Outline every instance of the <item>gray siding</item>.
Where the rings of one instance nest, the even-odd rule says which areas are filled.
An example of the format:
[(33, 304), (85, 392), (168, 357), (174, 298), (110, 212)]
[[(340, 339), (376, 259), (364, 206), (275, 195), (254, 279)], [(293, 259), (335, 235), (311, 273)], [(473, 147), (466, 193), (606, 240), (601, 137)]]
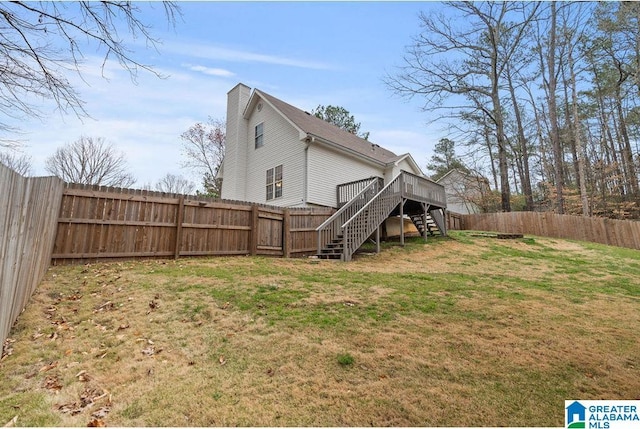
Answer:
[(308, 164), (308, 203), (332, 207), (337, 206), (336, 197), (336, 189), (337, 185), (374, 176), (384, 177), (384, 171), (382, 167), (377, 167), (374, 165), (366, 163), (348, 155), (317, 144), (309, 145)]
[[(257, 108), (250, 113), (247, 130), (245, 137), (247, 158), (246, 165), (246, 200), (254, 202), (280, 206), (304, 206), (304, 177), (305, 143), (300, 140), (298, 131), (266, 102), (260, 101), (263, 107), (259, 112)], [(267, 170), (283, 164), (283, 190), (282, 197), (266, 201), (266, 174)], [(256, 150), (254, 141), (255, 133), (255, 126), (261, 122), (264, 123), (264, 145)]]
[(411, 164), (406, 158), (399, 162), (397, 166), (394, 166), (387, 171), (389, 174), (385, 178), (385, 182), (387, 183), (395, 178), (401, 171), (401, 170), (418, 175), (422, 175), (422, 172), (414, 169), (412, 162)]
[(228, 92), (227, 104), (226, 146), (225, 152), (221, 198), (226, 199), (242, 201), (246, 199), (245, 190), (246, 189), (245, 174), (246, 152), (244, 144), (241, 144), (246, 134), (246, 121), (241, 117), (250, 95), (250, 88), (240, 84)]
[[(448, 174), (441, 178), (438, 183), (444, 186), (447, 199), (447, 209), (452, 212), (463, 214), (471, 214), (478, 213), (482, 210), (472, 201), (480, 199), (485, 188), (482, 182), (472, 176), (465, 174), (460, 174), (457, 170), (453, 170)], [(489, 190), (487, 186), (486, 190)]]

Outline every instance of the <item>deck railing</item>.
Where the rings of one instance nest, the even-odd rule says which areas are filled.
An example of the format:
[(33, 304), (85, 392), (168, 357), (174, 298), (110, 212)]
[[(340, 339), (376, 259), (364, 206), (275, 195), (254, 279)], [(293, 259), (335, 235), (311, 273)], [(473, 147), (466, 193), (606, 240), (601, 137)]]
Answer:
[(346, 204), (350, 201), (356, 196), (365, 188), (370, 185), (373, 180), (378, 180), (378, 189), (381, 189), (384, 185), (384, 180), (380, 177), (373, 176), (368, 178), (350, 182), (341, 184), (337, 186), (336, 192), (337, 200), (337, 208), (341, 208), (342, 206)]
[(427, 203), (431, 205), (443, 208), (446, 207), (446, 196), (444, 186), (428, 179), (403, 171), (400, 173), (403, 177), (403, 196), (406, 198)]
[[(377, 194), (381, 187), (379, 178), (375, 177), (366, 179), (369, 183), (365, 186), (335, 213), (328, 219), (319, 226), (316, 230), (318, 234), (318, 254), (331, 242), (336, 239), (342, 232), (342, 225), (364, 206), (369, 201)], [(359, 183), (366, 181), (357, 181)]]

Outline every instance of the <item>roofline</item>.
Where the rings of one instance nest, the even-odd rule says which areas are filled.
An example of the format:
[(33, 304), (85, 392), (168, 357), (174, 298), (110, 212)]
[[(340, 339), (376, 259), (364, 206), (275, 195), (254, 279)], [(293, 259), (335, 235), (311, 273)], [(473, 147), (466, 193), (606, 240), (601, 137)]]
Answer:
[(415, 169), (415, 170), (419, 172), (421, 176), (427, 177), (422, 170), (413, 157), (410, 153), (406, 153), (404, 154), (399, 156), (397, 160), (393, 162), (392, 163), (396, 166), (403, 160), (408, 158), (409, 161)]
[(311, 133), (307, 133), (307, 139), (302, 139), (308, 143), (312, 143), (315, 141), (317, 141), (340, 151), (348, 153), (366, 161), (379, 166), (386, 167), (389, 163), (382, 162), (373, 158), (334, 142), (313, 134)]
[(438, 183), (449, 175), (456, 171), (460, 173), (461, 174), (474, 178), (487, 183), (488, 184), (490, 184), (489, 179), (482, 175), (474, 172), (467, 173), (463, 171), (458, 168), (452, 168), (435, 182)]
[(257, 103), (257, 97), (258, 97), (269, 105), (273, 109), (292, 126), (298, 131), (301, 140), (305, 138), (306, 134), (304, 130), (303, 130), (298, 126), (285, 114), (269, 101), (263, 94), (259, 89), (255, 88), (252, 93), (247, 104), (243, 113), (243, 117), (248, 120), (248, 114), (253, 110), (253, 106)]

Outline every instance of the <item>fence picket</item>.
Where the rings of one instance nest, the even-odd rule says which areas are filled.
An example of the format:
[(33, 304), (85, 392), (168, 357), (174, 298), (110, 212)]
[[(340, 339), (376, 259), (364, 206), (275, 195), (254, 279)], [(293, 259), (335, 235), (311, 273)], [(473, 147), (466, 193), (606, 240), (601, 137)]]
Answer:
[(25, 178), (0, 164), (0, 195), (2, 199), (0, 206), (0, 348), (9, 334), (11, 327), (24, 307), (49, 266), (58, 215), (60, 208), (63, 184), (59, 179), (50, 177), (32, 178)]
[(602, 218), (593, 218), (569, 215), (561, 215), (545, 212), (512, 212), (508, 213), (474, 214), (462, 215), (461, 230), (471, 230), (492, 231), (506, 233), (517, 233), (541, 236), (594, 242), (603, 244), (640, 250), (640, 222), (629, 220), (618, 220)]

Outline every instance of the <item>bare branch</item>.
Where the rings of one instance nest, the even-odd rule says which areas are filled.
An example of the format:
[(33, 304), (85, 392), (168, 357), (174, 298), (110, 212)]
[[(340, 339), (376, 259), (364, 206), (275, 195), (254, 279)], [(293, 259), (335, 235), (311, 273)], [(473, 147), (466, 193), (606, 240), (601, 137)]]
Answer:
[(203, 183), (207, 193), (212, 195), (219, 196), (221, 184), (217, 178), (218, 172), (223, 162), (226, 138), (226, 125), (224, 120), (210, 118), (206, 124), (198, 123), (192, 126), (181, 135), (183, 154), (186, 159), (181, 163), (181, 167), (193, 169), (202, 176)]
[[(83, 117), (88, 115), (85, 104), (67, 78), (68, 73), (75, 73), (82, 77), (81, 66), (84, 56), (81, 46), (87, 43), (97, 45), (97, 50), (103, 52), (103, 71), (108, 60), (114, 59), (127, 71), (135, 82), (139, 70), (147, 71), (161, 77), (151, 66), (140, 62), (128, 48), (129, 41), (122, 37), (119, 30), (121, 21), (126, 24), (127, 34), (131, 39), (143, 38), (149, 47), (155, 48), (159, 41), (152, 36), (150, 27), (139, 18), (141, 12), (137, 4), (129, 1), (81, 2), (27, 2), (17, 1), (0, 3), (0, 113), (9, 118), (40, 117), (43, 113), (30, 101), (38, 98), (51, 100), (61, 112)], [(166, 18), (172, 23), (179, 11), (178, 6), (171, 2), (163, 2)], [(0, 123), (0, 130), (11, 131), (7, 124)]]
[(103, 137), (95, 138), (83, 136), (78, 140), (59, 149), (45, 161), (45, 169), (52, 174), (67, 182), (84, 184), (123, 187), (129, 187), (137, 181), (132, 174), (127, 171), (127, 163), (124, 153), (118, 153), (112, 145), (106, 143)]

